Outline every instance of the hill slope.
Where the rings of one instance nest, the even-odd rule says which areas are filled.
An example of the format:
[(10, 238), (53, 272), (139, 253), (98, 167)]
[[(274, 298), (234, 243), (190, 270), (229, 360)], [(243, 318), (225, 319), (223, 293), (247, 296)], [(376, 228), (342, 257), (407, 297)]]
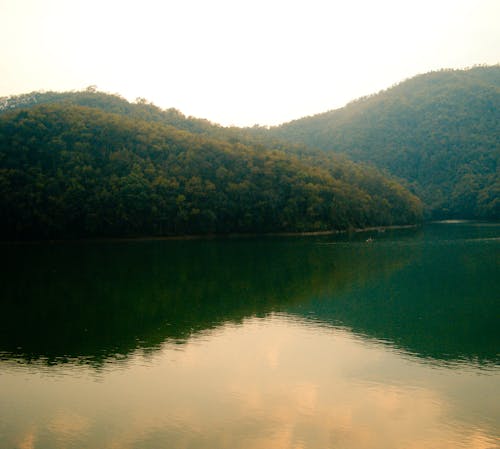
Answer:
[(309, 152), (294, 154), (263, 145), (246, 145), (230, 139), (225, 141), (178, 129), (156, 120), (148, 121), (99, 109), (56, 102), (26, 108), (16, 107), (0, 115), (0, 230), (4, 239), (98, 236), (157, 235), (244, 232), (316, 231), (382, 225), (415, 223), (421, 219), (421, 205), (418, 199), (394, 181), (384, 177), (377, 171), (328, 154)]
[(406, 181), (407, 185), (425, 202), (427, 216), (435, 218), (500, 218), (499, 158), (500, 154), (500, 66), (488, 67), (479, 67), (468, 70), (446, 70), (418, 76), (387, 90), (372, 96), (360, 99), (340, 109), (290, 122), (271, 129), (270, 133), (273, 137), (307, 145), (329, 151), (348, 154), (353, 160), (371, 163)]
[(86, 90), (66, 92), (33, 92), (21, 95), (0, 98), (0, 114), (47, 104), (59, 104), (67, 106), (81, 106), (93, 108), (109, 113), (114, 113), (134, 119), (174, 126), (176, 128), (199, 134), (216, 134), (224, 128), (205, 119), (184, 116), (181, 112), (173, 108), (163, 110), (144, 99), (138, 98), (136, 102), (132, 103), (116, 94), (111, 94), (97, 91), (93, 86), (89, 86)]

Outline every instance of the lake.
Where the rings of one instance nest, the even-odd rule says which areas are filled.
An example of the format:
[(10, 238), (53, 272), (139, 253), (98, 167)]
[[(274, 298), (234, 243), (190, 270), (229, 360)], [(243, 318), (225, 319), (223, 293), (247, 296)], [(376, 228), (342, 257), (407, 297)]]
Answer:
[(428, 224), (421, 228), (327, 236), (259, 237), (194, 240), (146, 240), (13, 244), (1, 244), (2, 255), (0, 333), (0, 448), (5, 449), (155, 449), (168, 448), (211, 449), (340, 448), (345, 449), (500, 448), (500, 223), (451, 222)]

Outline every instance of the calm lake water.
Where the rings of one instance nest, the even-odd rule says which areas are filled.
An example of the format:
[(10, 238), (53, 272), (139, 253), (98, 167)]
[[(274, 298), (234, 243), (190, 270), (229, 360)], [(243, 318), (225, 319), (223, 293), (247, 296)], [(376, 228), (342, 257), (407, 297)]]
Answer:
[(344, 449), (499, 448), (500, 440), (500, 224), (463, 222), (431, 224), (419, 229), (337, 236), (222, 239), (212, 240), (103, 242), (3, 245), (0, 296), (0, 449), (160, 449), (164, 448), (215, 449), (340, 448)]

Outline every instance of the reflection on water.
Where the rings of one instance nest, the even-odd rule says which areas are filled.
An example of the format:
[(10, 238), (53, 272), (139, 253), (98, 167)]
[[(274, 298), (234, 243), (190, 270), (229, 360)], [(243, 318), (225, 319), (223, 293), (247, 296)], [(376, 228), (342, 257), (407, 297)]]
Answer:
[[(269, 317), (244, 320), (240, 325), (226, 325), (190, 340), (180, 350), (169, 342), (153, 353), (135, 352), (120, 369), (106, 369), (97, 373), (91, 368), (63, 365), (54, 377), (45, 370), (33, 370), (28, 374), (20, 367), (6, 368), (2, 381), (2, 393), (6, 391), (11, 403), (0, 405), (3, 416), (7, 416), (8, 440), (12, 447), (61, 448), (69, 447), (138, 448), (172, 447), (179, 448), (284, 448), (303, 447), (314, 448), (339, 447), (387, 449), (405, 447), (474, 448), (492, 448), (498, 435), (498, 407), (494, 399), (498, 386), (498, 376), (488, 375), (479, 376), (473, 371), (457, 371), (447, 368), (436, 368), (407, 359), (377, 343), (361, 339), (344, 330), (313, 327), (284, 315), (273, 315)], [(10, 397), (9, 391), (16, 391), (15, 399)]]
[(298, 239), (200, 241), (161, 241), (9, 246), (5, 247), (7, 264), (4, 268), (5, 282), (3, 292), (2, 336), (0, 350), (29, 359), (45, 358), (51, 363), (69, 358), (75, 358), (99, 361), (116, 354), (125, 355), (137, 347), (155, 348), (167, 339), (182, 342), (197, 332), (217, 326), (229, 320), (235, 322), (252, 315), (263, 316), (269, 312), (286, 310), (290, 306), (315, 297), (332, 295), (398, 269), (410, 259), (413, 249), (403, 247), (387, 252), (378, 253), (362, 244), (348, 245), (342, 250), (321, 245), (322, 240)]
[(166, 448), (496, 448), (500, 438), (500, 408), (497, 404), (499, 377), (499, 226), (459, 223), (433, 225), (424, 229), (372, 234), (373, 242), (366, 243), (367, 235), (198, 241), (103, 242), (3, 246), (0, 328), (0, 440), (9, 448)]
[[(383, 272), (386, 278), (371, 277), (362, 285), (357, 284), (342, 292), (324, 295), (320, 300), (304, 301), (289, 308), (295, 313), (312, 317), (321, 322), (347, 326), (353, 331), (366, 336), (384, 340), (418, 356), (441, 363), (445, 362), (459, 362), (480, 364), (485, 368), (499, 364), (500, 269), (500, 239), (498, 235), (499, 227), (468, 225), (463, 229), (428, 227), (421, 238), (406, 243), (413, 252), (412, 257), (397, 270)], [(377, 256), (383, 253), (389, 258), (394, 254), (392, 241), (378, 241)]]

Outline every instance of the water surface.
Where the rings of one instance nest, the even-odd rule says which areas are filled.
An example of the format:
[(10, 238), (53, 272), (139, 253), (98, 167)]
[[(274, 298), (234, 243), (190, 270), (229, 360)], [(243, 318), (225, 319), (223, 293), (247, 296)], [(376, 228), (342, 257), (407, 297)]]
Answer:
[(82, 448), (497, 448), (500, 439), (499, 370), (500, 225), (496, 224), (463, 222), (429, 225), (421, 229), (338, 236), (226, 239), (194, 241), (143, 241), (2, 245), (0, 338), (0, 447), (25, 449)]

